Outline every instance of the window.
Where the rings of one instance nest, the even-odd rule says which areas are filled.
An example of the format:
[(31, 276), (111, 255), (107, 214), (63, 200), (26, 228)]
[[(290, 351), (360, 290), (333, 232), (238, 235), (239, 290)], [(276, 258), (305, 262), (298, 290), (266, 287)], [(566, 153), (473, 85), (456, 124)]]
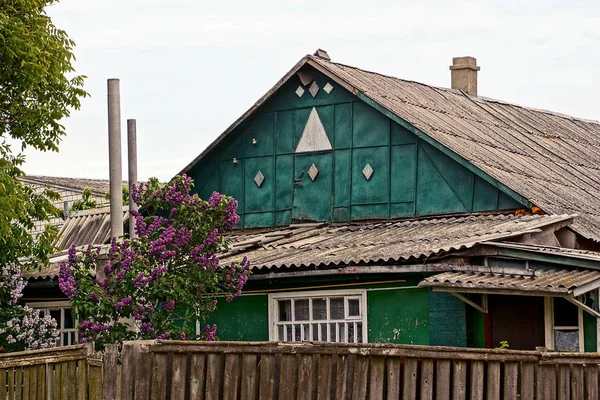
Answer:
[(569, 351), (574, 352), (583, 351), (582, 311), (574, 304), (563, 298), (557, 297), (552, 298), (546, 298), (546, 346), (550, 349), (558, 351)]
[(366, 310), (366, 290), (350, 290), (348, 291), (328, 291), (274, 294), (269, 295), (270, 333), (270, 339), (278, 341), (319, 341), (353, 343), (360, 343), (367, 342)]
[(78, 323), (71, 311), (70, 305), (68, 301), (59, 301), (55, 302), (29, 303), (28, 306), (40, 310), (40, 315), (43, 316), (49, 315), (57, 321), (57, 328), (60, 333), (58, 344), (60, 346), (75, 344), (78, 340), (78, 331), (77, 327)]

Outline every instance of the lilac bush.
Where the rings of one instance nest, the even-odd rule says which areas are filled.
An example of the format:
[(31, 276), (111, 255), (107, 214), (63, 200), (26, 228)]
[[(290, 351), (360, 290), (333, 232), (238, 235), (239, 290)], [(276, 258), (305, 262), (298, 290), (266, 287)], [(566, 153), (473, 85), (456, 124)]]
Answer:
[(57, 343), (59, 334), (56, 321), (49, 316), (40, 317), (40, 311), (26, 306), (22, 306), (18, 303), (26, 284), (21, 274), (20, 267), (16, 265), (8, 265), (0, 268), (0, 345), (3, 351), (17, 351), (39, 349), (54, 347)]
[[(138, 238), (119, 241), (114, 237), (107, 255), (101, 255), (99, 249), (90, 247), (79, 255), (74, 248), (69, 251), (68, 261), (60, 266), (59, 287), (71, 300), (79, 315), (81, 341), (93, 340), (100, 347), (108, 343), (139, 339), (192, 339), (215, 340), (217, 326), (207, 326), (196, 334), (196, 320), (203, 321), (215, 309), (217, 296), (223, 296), (229, 301), (240, 295), (248, 276), (250, 266), (247, 259), (222, 266), (217, 254), (227, 248), (223, 235), (237, 224), (239, 217), (236, 213), (237, 201), (215, 192), (206, 202), (191, 194), (192, 180), (185, 176), (180, 176), (163, 186), (155, 180), (132, 188), (131, 198), (143, 212), (133, 212)], [(89, 271), (98, 270), (95, 278)]]

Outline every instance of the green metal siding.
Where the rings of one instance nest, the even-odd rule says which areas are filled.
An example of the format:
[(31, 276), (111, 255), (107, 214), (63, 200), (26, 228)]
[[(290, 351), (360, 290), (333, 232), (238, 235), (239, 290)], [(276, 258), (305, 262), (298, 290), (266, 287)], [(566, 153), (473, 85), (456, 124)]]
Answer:
[[(314, 99), (307, 87), (300, 98), (295, 92), (302, 82), (295, 75), (244, 123), (239, 126), (188, 172), (196, 182), (196, 191), (206, 199), (214, 190), (234, 196), (239, 202), (240, 228), (279, 226), (288, 225), (294, 219), (306, 221), (344, 221), (366, 219), (408, 218), (417, 216), (512, 209), (525, 207), (501, 191), (504, 186), (485, 176), (480, 177), (472, 166), (468, 168), (446, 154), (404, 122), (391, 119), (374, 105), (360, 99), (315, 70), (310, 70), (320, 89)], [(320, 121), (333, 148), (327, 152), (294, 153), (313, 107), (317, 110)], [(307, 170), (313, 162), (320, 172), (314, 182), (308, 178)], [(266, 177), (260, 188), (253, 180), (259, 170)], [(373, 175), (367, 180), (362, 172), (367, 162), (373, 169)], [(328, 95), (323, 88), (327, 82), (334, 87)], [(293, 186), (293, 180), (302, 181), (302, 186)]]
[(428, 298), (430, 345), (436, 345), (449, 346), (466, 347), (467, 343), (466, 312), (465, 303), (448, 293), (430, 291)]

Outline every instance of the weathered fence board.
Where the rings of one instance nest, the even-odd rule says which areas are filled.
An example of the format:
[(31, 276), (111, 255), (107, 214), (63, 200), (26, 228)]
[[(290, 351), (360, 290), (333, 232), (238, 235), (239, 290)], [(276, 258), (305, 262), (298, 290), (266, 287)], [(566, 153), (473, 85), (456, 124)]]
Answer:
[(241, 399), (245, 400), (272, 399), (371, 399), (375, 400), (394, 399), (500, 399), (505, 400), (520, 399), (545, 400), (598, 399), (600, 354), (591, 354), (492, 350), (369, 344), (351, 345), (338, 345), (322, 343), (238, 343), (232, 342), (210, 343), (170, 341), (124, 342), (120, 355), (117, 346), (107, 346), (103, 354), (93, 353), (93, 346), (76, 345), (58, 349), (0, 355), (0, 400), (67, 399), (85, 400), (122, 399), (132, 400), (195, 399)]

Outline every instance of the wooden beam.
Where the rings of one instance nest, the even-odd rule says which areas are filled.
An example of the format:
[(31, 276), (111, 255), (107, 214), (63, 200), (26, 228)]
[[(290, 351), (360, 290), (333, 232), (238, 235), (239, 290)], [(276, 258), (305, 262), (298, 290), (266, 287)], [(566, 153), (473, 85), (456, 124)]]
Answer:
[(572, 297), (565, 297), (565, 299), (576, 305), (578, 307), (587, 312), (593, 316), (597, 317), (595, 318), (600, 318), (600, 313), (576, 299)]
[(482, 297), (486, 299), (483, 301), (485, 305), (480, 305), (474, 302), (463, 295), (459, 293), (455, 292), (449, 292), (450, 294), (466, 303), (466, 304), (470, 305), (479, 311), (483, 313), (488, 313), (487, 302), (487, 295), (483, 293)]

